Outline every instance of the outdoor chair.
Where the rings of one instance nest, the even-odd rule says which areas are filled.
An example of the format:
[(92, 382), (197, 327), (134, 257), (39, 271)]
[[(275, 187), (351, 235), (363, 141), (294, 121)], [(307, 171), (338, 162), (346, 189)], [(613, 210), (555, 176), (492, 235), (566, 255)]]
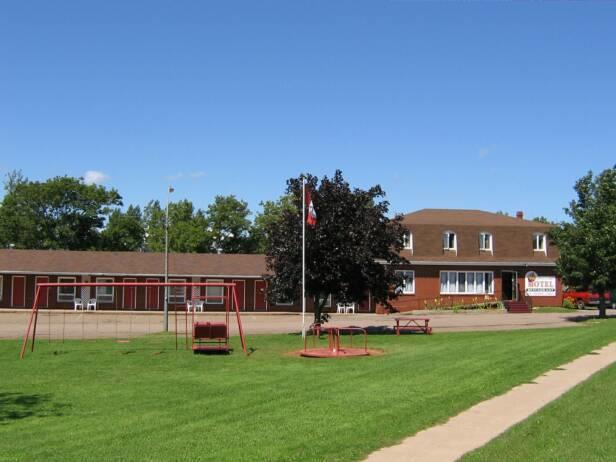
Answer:
[(204, 311), (204, 307), (205, 301), (203, 300), (198, 300), (197, 302), (196, 300), (194, 307), (195, 311), (199, 311), (202, 312)]
[(81, 298), (75, 298), (74, 301), (74, 310), (80, 309), (83, 310), (84, 308), (84, 306)]
[(351, 313), (355, 314), (355, 303), (348, 303), (347, 305), (346, 303), (345, 312), (347, 313)]
[(187, 300), (186, 304), (186, 308), (187, 312), (192, 312), (190, 311), (194, 310), (193, 302), (191, 300)]
[(92, 310), (96, 311), (97, 309), (97, 299), (95, 298), (91, 298), (87, 304), (86, 309), (89, 310), (92, 308)]
[(341, 303), (338, 303), (337, 306), (337, 312), (338, 314), (347, 312), (346, 311), (345, 304)]

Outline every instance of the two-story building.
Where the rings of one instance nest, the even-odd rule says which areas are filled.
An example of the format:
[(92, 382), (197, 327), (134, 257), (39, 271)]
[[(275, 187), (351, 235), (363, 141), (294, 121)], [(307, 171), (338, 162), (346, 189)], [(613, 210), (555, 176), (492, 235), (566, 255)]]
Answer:
[(404, 286), (398, 290), (399, 298), (392, 303), (400, 312), (429, 306), (480, 302), (486, 299), (509, 301), (527, 301), (535, 305), (560, 305), (562, 301), (562, 291), (560, 281), (555, 272), (558, 251), (547, 235), (551, 225), (524, 219), (521, 211), (515, 217), (475, 210), (424, 209), (404, 216), (403, 223), (407, 230), (402, 254), (411, 264), (399, 269), (405, 280)]

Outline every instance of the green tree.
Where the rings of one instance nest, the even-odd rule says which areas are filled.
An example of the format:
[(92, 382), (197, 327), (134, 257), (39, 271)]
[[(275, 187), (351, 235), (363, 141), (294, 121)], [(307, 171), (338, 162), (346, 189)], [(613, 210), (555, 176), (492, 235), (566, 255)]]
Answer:
[(13, 245), (18, 248), (41, 249), (57, 249), (78, 250), (97, 249), (100, 244), (100, 231), (114, 206), (122, 206), (121, 197), (116, 190), (97, 185), (87, 185), (80, 179), (65, 176), (49, 179), (44, 182), (27, 181), (19, 172), (7, 175), (5, 186), (5, 193), (0, 210), (0, 246)]
[(265, 253), (267, 249), (267, 242), (268, 238), (267, 229), (281, 220), (286, 210), (296, 214), (296, 211), (293, 197), (289, 195), (284, 195), (276, 201), (269, 201), (261, 202), (262, 211), (255, 216), (254, 222), (251, 231), (251, 238), (256, 253)]
[(246, 202), (237, 199), (233, 194), (229, 196), (216, 196), (213, 204), (210, 204), (207, 210), (207, 228), (212, 238), (212, 250), (221, 253), (249, 253), (254, 249), (254, 245), (250, 235), (251, 223), (249, 219), (250, 211)]
[(533, 221), (546, 224), (557, 224), (544, 216), (539, 216), (534, 218), (533, 218), (532, 222)]
[[(174, 252), (192, 253), (196, 252), (203, 253), (210, 251), (212, 244), (212, 238), (207, 229), (207, 223), (203, 211), (199, 209), (195, 210), (194, 206), (191, 201), (182, 200), (177, 202), (169, 204), (169, 251)], [(145, 247), (148, 251), (163, 252), (165, 248), (165, 211), (158, 201), (150, 201), (144, 209), (143, 219), (145, 234)]]
[(571, 218), (571, 222), (564, 222), (550, 232), (561, 253), (557, 263), (557, 269), (564, 283), (571, 287), (598, 293), (600, 297), (599, 312), (600, 317), (606, 317), (605, 292), (616, 290), (616, 166), (594, 177), (592, 172), (579, 179), (574, 186), (578, 198), (573, 200), (565, 211)]
[[(402, 281), (395, 273), (393, 266), (407, 261), (398, 254), (403, 246), (404, 227), (401, 223), (402, 217), (388, 218), (389, 203), (383, 199), (385, 194), (379, 185), (366, 190), (352, 189), (337, 170), (333, 178), (324, 177), (319, 184), (316, 177), (307, 174), (307, 187), (311, 190), (318, 221), (315, 228), (307, 226), (306, 233), (307, 249), (306, 292), (315, 302), (314, 322), (325, 322), (329, 316), (322, 312), (329, 293), (342, 302), (359, 302), (365, 299), (369, 290), (376, 302), (391, 307), (389, 301), (397, 296), (392, 288), (399, 286)], [(268, 291), (271, 301), (300, 298), (302, 259), (301, 235), (302, 231), (302, 177), (287, 180), (287, 192), (292, 198), (294, 206), (285, 208), (280, 219), (268, 223), (266, 230), (268, 238), (266, 249), (267, 267), (273, 273)]]
[(101, 233), (102, 247), (105, 250), (118, 251), (134, 251), (143, 250), (144, 246), (145, 234), (141, 211), (138, 206), (135, 207), (131, 205), (124, 214), (120, 209), (114, 210), (111, 214), (107, 225)]

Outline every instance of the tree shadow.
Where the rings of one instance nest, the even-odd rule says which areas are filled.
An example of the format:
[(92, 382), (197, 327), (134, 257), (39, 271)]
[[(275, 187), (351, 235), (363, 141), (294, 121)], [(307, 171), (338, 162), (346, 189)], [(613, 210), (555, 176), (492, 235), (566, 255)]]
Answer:
[(31, 394), (4, 392), (0, 392), (0, 425), (9, 423), (12, 421), (33, 417), (62, 416), (64, 411), (69, 405), (53, 402), (51, 398), (52, 394)]
[(569, 317), (565, 318), (566, 321), (577, 323), (581, 323), (590, 321), (606, 319), (616, 319), (616, 315), (615, 315), (610, 314), (605, 317), (602, 318), (597, 315), (581, 315)]

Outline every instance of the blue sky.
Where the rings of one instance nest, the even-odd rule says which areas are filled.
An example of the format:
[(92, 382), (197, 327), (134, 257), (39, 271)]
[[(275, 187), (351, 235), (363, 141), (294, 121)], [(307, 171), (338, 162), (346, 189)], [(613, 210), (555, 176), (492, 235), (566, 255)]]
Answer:
[(257, 211), (259, 201), (279, 197), (287, 179), (305, 170), (321, 176), (340, 168), (353, 186), (366, 187), (378, 183), (385, 189), (393, 212), (406, 212), (426, 207), (473, 208), (563, 219), (562, 210), (573, 196), (573, 182), (590, 169), (596, 172), (616, 164), (616, 2), (552, 2), (258, 1), (55, 1), (3, 1), (0, 17), (0, 175), (17, 168), (32, 180), (59, 175), (83, 176), (89, 171), (100, 172), (99, 181), (120, 191), (126, 203), (143, 205), (152, 198), (164, 200), (167, 184), (175, 185), (174, 199), (187, 198), (204, 209), (216, 194), (236, 194)]

